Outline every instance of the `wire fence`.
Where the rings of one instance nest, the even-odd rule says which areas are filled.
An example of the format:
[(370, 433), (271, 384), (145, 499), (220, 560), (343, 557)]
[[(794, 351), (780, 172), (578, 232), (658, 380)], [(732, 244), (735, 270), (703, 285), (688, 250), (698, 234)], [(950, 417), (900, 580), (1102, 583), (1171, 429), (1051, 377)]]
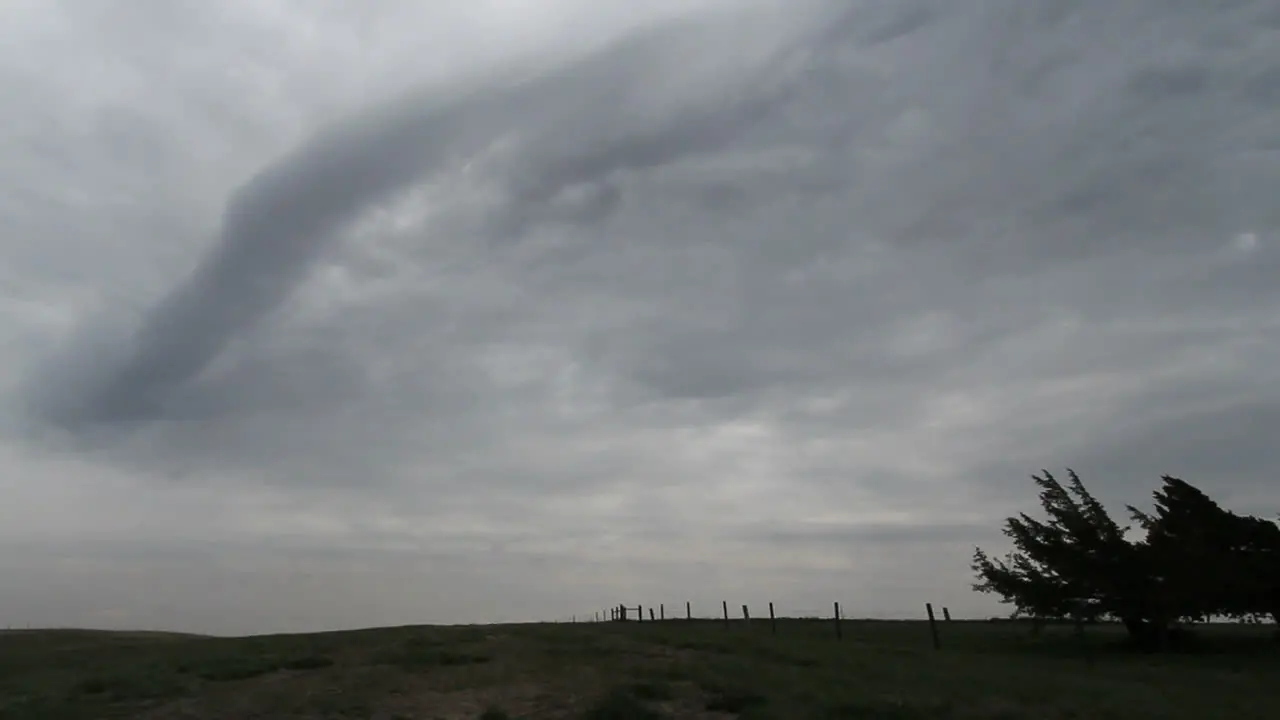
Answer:
[[(695, 614), (692, 602), (687, 601), (681, 606), (668, 606), (663, 603), (647, 606), (642, 604), (630, 605), (622, 604), (581, 615), (573, 615), (555, 622), (667, 623), (686, 622), (718, 623), (727, 628), (736, 623), (767, 622), (772, 634), (777, 634), (779, 621), (826, 621), (836, 639), (844, 639), (844, 623), (849, 619), (838, 601), (833, 602), (830, 610), (825, 613), (807, 613), (800, 615), (782, 615), (777, 612), (773, 602), (767, 603), (767, 609), (759, 608), (765, 613), (753, 616), (749, 605), (743, 604), (731, 609), (729, 601), (721, 601), (718, 614), (712, 615)], [(948, 623), (953, 619), (948, 608), (942, 607), (936, 613), (932, 603), (924, 603), (924, 616), (928, 621), (932, 643), (935, 649), (940, 649), (939, 622)]]

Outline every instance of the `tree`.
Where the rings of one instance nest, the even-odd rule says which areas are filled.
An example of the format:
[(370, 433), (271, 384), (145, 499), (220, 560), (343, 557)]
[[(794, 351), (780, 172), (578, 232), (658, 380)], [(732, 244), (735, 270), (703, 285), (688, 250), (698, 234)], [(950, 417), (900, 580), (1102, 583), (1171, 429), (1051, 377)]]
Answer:
[(1150, 514), (1128, 507), (1132, 516), (1147, 533), (1142, 543), (1149, 563), (1148, 571), (1159, 594), (1177, 618), (1204, 621), (1214, 616), (1241, 618), (1270, 617), (1280, 624), (1280, 526), (1271, 521), (1251, 516), (1241, 516), (1222, 508), (1203, 492), (1179, 478), (1164, 476), (1162, 486), (1155, 494), (1155, 513)]
[(1268, 616), (1280, 626), (1280, 525), (1273, 521), (1251, 516), (1234, 516), (1230, 566), (1232, 571), (1229, 601), (1222, 610), (1222, 614), (1235, 617), (1260, 619)]
[(1153, 494), (1155, 501), (1155, 514), (1145, 513), (1132, 506), (1127, 506), (1131, 516), (1147, 534), (1141, 544), (1153, 590), (1173, 618), (1202, 621), (1221, 613), (1235, 601), (1238, 590), (1233, 587), (1240, 575), (1233, 553), (1241, 532), (1237, 517), (1223, 509), (1203, 492), (1181, 479), (1166, 475), (1162, 477), (1163, 486)]
[(1003, 602), (1015, 605), (1015, 616), (1089, 621), (1107, 617), (1120, 619), (1134, 639), (1146, 645), (1162, 638), (1172, 618), (1168, 609), (1156, 602), (1155, 588), (1147, 571), (1147, 550), (1126, 540), (1126, 529), (1119, 526), (1084, 486), (1075, 472), (1069, 469), (1066, 487), (1048, 472), (1032, 477), (1040, 489), (1039, 502), (1049, 518), (1043, 522), (1023, 513), (1006, 521), (1003, 533), (1012, 540), (1016, 550), (1002, 560), (991, 559), (980, 547), (974, 551), (973, 568), (979, 578), (973, 589), (999, 595)]

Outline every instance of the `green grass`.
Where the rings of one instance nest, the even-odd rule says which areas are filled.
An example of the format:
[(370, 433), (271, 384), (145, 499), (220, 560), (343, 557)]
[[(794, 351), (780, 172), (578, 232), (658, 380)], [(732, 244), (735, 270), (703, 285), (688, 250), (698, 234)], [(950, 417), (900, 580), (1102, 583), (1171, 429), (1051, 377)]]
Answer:
[(413, 636), (396, 646), (384, 649), (374, 655), (373, 662), (377, 664), (391, 665), (406, 669), (433, 667), (464, 666), (490, 662), (489, 656), (477, 652), (464, 650), (453, 647), (448, 639), (442, 639), (425, 636)]
[(640, 700), (649, 701), (664, 701), (674, 699), (674, 693), (669, 684), (659, 681), (651, 681), (647, 682), (639, 682), (630, 686), (629, 691), (631, 695)]
[(1217, 626), (1198, 630), (1197, 653), (1154, 655), (1128, 652), (1116, 627), (1091, 627), (1081, 642), (1069, 628), (1048, 628), (1036, 637), (1014, 623), (954, 622), (942, 625), (942, 649), (935, 652), (925, 623), (848, 621), (838, 641), (829, 621), (779, 620), (776, 637), (765, 622), (724, 627), (712, 621), (665, 622), (459, 627), (416, 627), (230, 639), (158, 634), (42, 631), (0, 632), (0, 720), (102, 720), (145, 716), (151, 720), (241, 717), (394, 718), (449, 716), (487, 719), (725, 717), (764, 720), (910, 719), (999, 720), (1271, 718), (1280, 699), (1280, 644), (1270, 640), (1271, 627)]
[(619, 688), (606, 694), (593, 705), (583, 716), (584, 720), (663, 720), (664, 714), (652, 708), (626, 688)]

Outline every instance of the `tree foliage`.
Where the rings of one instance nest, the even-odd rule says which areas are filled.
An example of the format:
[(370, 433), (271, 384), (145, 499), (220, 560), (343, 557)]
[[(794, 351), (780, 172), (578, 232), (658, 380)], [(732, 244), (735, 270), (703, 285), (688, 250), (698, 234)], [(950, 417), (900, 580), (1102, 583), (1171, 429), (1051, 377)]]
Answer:
[(1280, 624), (1280, 526), (1270, 520), (1228, 512), (1192, 484), (1168, 475), (1154, 495), (1155, 507), (1150, 514), (1128, 505), (1129, 514), (1143, 536), (1135, 541), (1107, 512), (1103, 505), (1087, 490), (1075, 472), (1069, 470), (1065, 484), (1046, 471), (1032, 478), (1040, 489), (1039, 500), (1047, 519), (1039, 520), (1025, 513), (1007, 519), (1003, 531), (1015, 549), (1002, 559), (992, 558), (979, 547), (974, 553), (975, 591), (994, 594), (1014, 607), (1014, 616), (1089, 622), (1105, 619), (1121, 621), (1135, 640), (1145, 645), (1163, 644), (1172, 626), (1222, 616), (1250, 619), (1268, 617)]

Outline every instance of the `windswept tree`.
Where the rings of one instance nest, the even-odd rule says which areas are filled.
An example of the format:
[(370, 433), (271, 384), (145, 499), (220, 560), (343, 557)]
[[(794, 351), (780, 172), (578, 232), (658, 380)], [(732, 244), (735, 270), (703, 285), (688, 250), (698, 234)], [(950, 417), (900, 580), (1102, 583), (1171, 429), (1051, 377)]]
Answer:
[(1118, 619), (1139, 644), (1163, 646), (1174, 623), (1224, 617), (1259, 620), (1267, 617), (1280, 624), (1280, 523), (1256, 517), (1239, 515), (1223, 508), (1194, 485), (1173, 476), (1163, 476), (1151, 513), (1128, 506), (1130, 515), (1145, 535), (1133, 543), (1071, 470), (1065, 486), (1047, 472), (1034, 477), (1047, 518), (1041, 521), (1023, 513), (1006, 521), (1004, 532), (1016, 549), (1002, 560), (992, 559), (980, 548), (975, 551), (973, 567), (979, 579), (973, 589), (994, 594), (1015, 607), (1015, 615), (1043, 619)]
[(1275, 623), (1280, 625), (1280, 524), (1274, 521), (1251, 516), (1236, 518), (1232, 565), (1235, 572), (1232, 601), (1224, 610), (1223, 614), (1258, 619), (1269, 617)]
[(1084, 485), (1074, 471), (1068, 470), (1068, 480), (1065, 486), (1047, 471), (1032, 478), (1040, 488), (1039, 500), (1048, 518), (1040, 521), (1024, 513), (1008, 519), (1002, 532), (1013, 542), (1015, 550), (1002, 560), (989, 557), (980, 547), (975, 552), (972, 566), (978, 577), (973, 589), (999, 595), (1003, 602), (1014, 605), (1016, 615), (1047, 619), (1093, 620), (1108, 616), (1122, 621), (1134, 639), (1147, 644), (1162, 635), (1172, 619), (1166, 609), (1156, 602), (1149, 576), (1145, 571), (1145, 549), (1128, 541), (1125, 528), (1117, 524)]
[(1154, 493), (1155, 509), (1153, 513), (1146, 513), (1132, 506), (1127, 507), (1132, 517), (1146, 533), (1141, 545), (1147, 562), (1147, 570), (1154, 592), (1173, 617), (1204, 622), (1214, 615), (1233, 614), (1226, 609), (1239, 604), (1242, 557), (1236, 552), (1243, 540), (1244, 530), (1239, 517), (1225, 510), (1200, 490), (1183, 480), (1166, 475), (1162, 477), (1163, 486)]
[(1200, 490), (1180, 478), (1164, 476), (1162, 487), (1155, 494), (1155, 511), (1149, 515), (1130, 506), (1130, 513), (1147, 533), (1142, 545), (1148, 550), (1149, 572), (1159, 591), (1180, 617), (1203, 621), (1215, 616), (1258, 619), (1268, 617), (1280, 624), (1280, 525), (1262, 518), (1238, 515), (1221, 507)]

